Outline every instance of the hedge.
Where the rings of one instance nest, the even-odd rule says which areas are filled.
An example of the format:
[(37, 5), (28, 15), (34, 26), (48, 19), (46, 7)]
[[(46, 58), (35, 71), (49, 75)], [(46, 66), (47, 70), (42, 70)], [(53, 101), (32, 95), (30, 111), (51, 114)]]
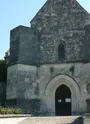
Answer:
[(23, 111), (19, 108), (14, 108), (4, 107), (0, 107), (0, 114), (21, 114), (22, 112)]

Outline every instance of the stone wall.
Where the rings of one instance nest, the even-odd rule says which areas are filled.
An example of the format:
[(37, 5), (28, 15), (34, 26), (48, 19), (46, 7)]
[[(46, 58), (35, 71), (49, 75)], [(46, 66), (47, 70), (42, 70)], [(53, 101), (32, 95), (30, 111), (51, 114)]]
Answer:
[(10, 52), (9, 63), (16, 63), (18, 60), (19, 50), (19, 46), (20, 42), (19, 44), (20, 36), (20, 28), (18, 27), (16, 28), (15, 29), (10, 31)]
[[(58, 0), (48, 0), (38, 13), (36, 15), (31, 22), (31, 27), (19, 26), (11, 31), (10, 38), (10, 53), (9, 64), (18, 63), (36, 65), (40, 64), (51, 63), (80, 62), (85, 62), (89, 61), (90, 55), (89, 48), (90, 30), (89, 32), (90, 25), (89, 27), (90, 21), (90, 15), (81, 7), (77, 1), (71, 2), (71, 0), (62, 0), (64, 1)], [(58, 56), (58, 44), (63, 43), (65, 47), (65, 59), (63, 60), (59, 59)]]
[(88, 26), (85, 26), (85, 55), (84, 53), (85, 57), (84, 58), (88, 61), (89, 61), (90, 55), (90, 25), (86, 25)]
[(29, 27), (21, 26), (16, 27), (15, 29), (11, 30), (10, 37), (10, 52), (9, 65), (12, 64), (18, 63), (31, 64), (37, 64), (38, 60), (37, 56), (38, 56), (38, 32), (34, 30)]
[(36, 82), (37, 78), (37, 68), (34, 66), (22, 65), (18, 65), (18, 90), (17, 94), (18, 100), (18, 105), (23, 109), (24, 113), (33, 113), (31, 114), (35, 113), (32, 111), (37, 111), (37, 108), (38, 110), (40, 106), (38, 105), (40, 101), (39, 98), (39, 94), (38, 83)]
[[(89, 50), (87, 46), (88, 46), (86, 42), (88, 42), (86, 38), (85, 28), (84, 28), (90, 21), (89, 19), (90, 17), (89, 13), (88, 13), (81, 7), (77, 1), (71, 2), (71, 0), (51, 0), (47, 0), (47, 2), (46, 3), (36, 15), (31, 22), (31, 27), (39, 30), (40, 46), (40, 50), (39, 61), (41, 64), (44, 63), (55, 63), (71, 62), (82, 61), (80, 62), (87, 60), (86, 55), (87, 55), (86, 50), (87, 49)], [(65, 43), (65, 60), (62, 61), (58, 59), (58, 46), (61, 42)], [(89, 54), (90, 52), (88, 51), (88, 60), (90, 55)], [(86, 48), (85, 46), (86, 43)]]
[[(22, 108), (23, 112), (26, 113), (30, 113), (33, 115), (45, 115), (45, 114), (49, 115), (53, 115), (56, 113), (52, 113), (54, 108), (51, 107), (51, 104), (54, 104), (54, 102), (50, 101), (50, 94), (46, 93), (45, 94), (48, 85), (53, 79), (58, 77), (60, 75), (65, 75), (73, 80), (71, 82), (73, 86), (75, 84), (73, 83), (74, 81), (78, 88), (76, 91), (78, 90), (79, 92), (78, 96), (74, 96), (72, 97), (76, 98), (75, 100), (78, 98), (77, 110), (73, 109), (72, 112), (81, 113), (85, 113), (87, 110), (87, 105), (86, 101), (90, 96), (90, 92), (87, 92), (87, 87), (89, 83), (90, 85), (90, 75), (89, 77), (90, 71), (90, 65), (88, 62), (87, 64), (77, 63), (71, 64), (73, 63), (68, 63), (70, 64), (52, 64), (42, 65), (39, 67), (26, 65), (20, 64), (15, 65), (8, 68), (8, 77), (7, 84), (8, 82), (7, 89), (7, 99), (10, 100), (16, 99), (17, 100), (17, 104), (15, 104), (21, 108)], [(57, 90), (52, 88), (52, 86), (51, 86), (52, 90), (50, 90), (51, 94), (53, 94), (54, 89), (55, 91)], [(55, 85), (56, 83), (54, 80), (53, 84)], [(74, 87), (70, 89), (74, 91)], [(53, 96), (53, 100), (55, 100), (55, 96)], [(48, 96), (44, 95), (47, 94)], [(65, 85), (65, 80), (64, 83)], [(73, 107), (75, 108), (74, 105)], [(12, 69), (12, 73), (11, 71)], [(88, 90), (90, 90), (89, 88)]]
[(7, 98), (6, 104), (9, 106), (13, 106), (13, 107), (17, 106), (17, 89), (18, 81), (18, 77), (17, 72), (18, 74), (17, 70), (18, 72), (18, 66), (17, 65), (13, 65), (13, 66), (8, 67), (7, 72), (7, 88), (6, 92), (7, 90), (6, 94)]
[(20, 29), (20, 40), (19, 55), (19, 60), (18, 58), (19, 63), (29, 64), (34, 65), (36, 65), (38, 61), (38, 57), (37, 59), (38, 55), (38, 47), (39, 49), (38, 42), (38, 31), (35, 30), (28, 27), (26, 27), (22, 26)]
[[(90, 89), (89, 90), (88, 87), (87, 87), (89, 83), (90, 85), (90, 75), (89, 77), (90, 71), (90, 64), (88, 63), (89, 64), (76, 63), (74, 64), (71, 63), (67, 64), (49, 64), (40, 66), (39, 74), (40, 74), (39, 86), (40, 94), (42, 101), (43, 104), (44, 102), (43, 107), (44, 105), (48, 107), (45, 108), (50, 108), (50, 104), (53, 104), (51, 103), (49, 104), (50, 101), (49, 100), (50, 96), (49, 98), (50, 94), (49, 93), (47, 97), (46, 98), (45, 93), (46, 89), (49, 84), (53, 79), (58, 77), (60, 75), (65, 75), (69, 77), (74, 81), (75, 81), (79, 89), (80, 95), (78, 99), (78, 109), (76, 111), (80, 113), (83, 113), (87, 111), (87, 104), (86, 100), (90, 97), (90, 92), (87, 92), (87, 88), (89, 91)], [(55, 89), (51, 89), (50, 92), (51, 90), (51, 94), (53, 94), (53, 90)], [(54, 86), (50, 86), (52, 87), (54, 88)], [(54, 84), (56, 83), (54, 82), (53, 82)], [(54, 97), (53, 99), (55, 99)]]
[(7, 85), (8, 83), (7, 88), (7, 103), (10, 107), (10, 104), (12, 104), (12, 106), (16, 106), (20, 107), (23, 111), (25, 113), (37, 114), (35, 113), (39, 110), (40, 106), (39, 88), (39, 85), (37, 81), (38, 77), (37, 67), (35, 66), (26, 65), (20, 64), (15, 64), (17, 65), (10, 66), (8, 69), (8, 74)]

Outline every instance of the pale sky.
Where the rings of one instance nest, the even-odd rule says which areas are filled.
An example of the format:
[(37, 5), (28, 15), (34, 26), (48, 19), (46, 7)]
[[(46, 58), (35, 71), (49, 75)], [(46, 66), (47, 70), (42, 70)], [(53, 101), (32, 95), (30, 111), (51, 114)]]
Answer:
[[(37, 12), (42, 6), (46, 1), (47, 0), (0, 0), (0, 59), (3, 59), (4, 56), (6, 51), (10, 48), (9, 47), (10, 39), (9, 41), (10, 35), (10, 30), (18, 26), (19, 25), (31, 26), (30, 25), (30, 20), (34, 17)], [(90, 0), (77, 0), (83, 7), (84, 8), (90, 13)]]

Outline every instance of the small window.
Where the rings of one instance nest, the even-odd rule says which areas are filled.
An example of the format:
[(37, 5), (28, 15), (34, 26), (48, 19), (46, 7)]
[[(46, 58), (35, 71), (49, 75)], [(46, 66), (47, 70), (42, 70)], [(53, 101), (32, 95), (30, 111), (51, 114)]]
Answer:
[(58, 58), (62, 60), (65, 59), (65, 48), (64, 44), (60, 43), (62, 44), (59, 44), (58, 49)]

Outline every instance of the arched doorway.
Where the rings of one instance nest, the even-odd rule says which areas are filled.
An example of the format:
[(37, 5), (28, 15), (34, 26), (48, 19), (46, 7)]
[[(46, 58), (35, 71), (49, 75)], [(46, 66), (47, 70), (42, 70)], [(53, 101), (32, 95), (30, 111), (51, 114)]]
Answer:
[(55, 97), (55, 95), (57, 90), (60, 86), (65, 85), (71, 92), (71, 115), (75, 114), (73, 113), (78, 113), (79, 107), (79, 101), (81, 93), (79, 86), (76, 81), (72, 79), (72, 78), (66, 75), (61, 75), (57, 76), (49, 82), (47, 86), (46, 87), (44, 93), (45, 91), (45, 100), (47, 107), (50, 111), (50, 115), (56, 115), (55, 100), (56, 102)]
[(66, 116), (71, 115), (71, 92), (69, 88), (65, 85), (62, 84), (62, 85), (58, 87), (55, 93), (55, 104), (56, 116)]

